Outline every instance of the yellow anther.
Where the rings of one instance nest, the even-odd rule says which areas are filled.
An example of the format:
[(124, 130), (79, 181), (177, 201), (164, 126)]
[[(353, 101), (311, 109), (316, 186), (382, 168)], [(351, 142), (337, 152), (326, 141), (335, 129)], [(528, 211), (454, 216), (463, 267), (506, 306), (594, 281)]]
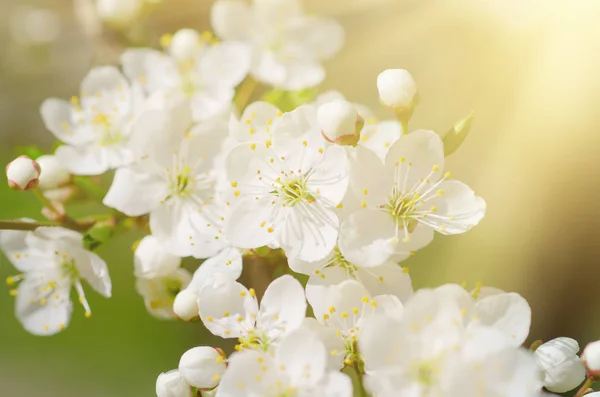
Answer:
[(11, 276), (10, 276), (6, 278), (6, 284), (9, 285), (13, 285), (15, 282), (15, 278)]
[(234, 181), (232, 183), (231, 181), (231, 186), (234, 188), (238, 186), (238, 182)]
[(66, 329), (65, 328), (65, 325), (62, 323), (59, 324), (59, 329), (62, 330)]
[(444, 190), (440, 190), (442, 189), (438, 190), (437, 191), (437, 195), (442, 196), (444, 194)]
[(231, 314), (227, 311), (225, 311), (223, 315), (223, 317), (227, 317)]
[(9, 294), (14, 297), (18, 295), (18, 291), (17, 289), (13, 289), (9, 291)]
[(261, 382), (262, 378), (260, 375), (256, 375), (254, 378), (255, 381), (257, 382)]
[(47, 325), (44, 325), (43, 327), (45, 331), (49, 331), (49, 325), (45, 324)]
[(219, 356), (217, 357), (216, 358), (216, 362), (219, 363), (223, 362), (225, 360), (223, 356)]
[(377, 305), (376, 301), (372, 301), (371, 304), (373, 307), (377, 307)]
[(45, 298), (41, 298), (39, 302), (41, 306), (44, 306), (47, 302)]
[(237, 322), (239, 322), (239, 323), (243, 322), (243, 317), (239, 316), (238, 315)]
[(172, 34), (166, 33), (168, 34), (163, 34), (160, 39), (160, 45), (164, 48), (168, 47), (171, 43), (173, 36)]
[(253, 128), (250, 128), (248, 131), (249, 134), (252, 135), (257, 131)]
[(268, 233), (271, 233), (275, 230), (271, 227), (270, 227), (267, 229)]
[(330, 306), (332, 307), (329, 307), (329, 311), (330, 313), (334, 313), (336, 310), (334, 306)]
[(338, 355), (339, 353), (339, 351), (335, 349), (331, 351), (331, 355), (334, 356)]
[(215, 374), (212, 379), (216, 381), (218, 381), (220, 379), (220, 375), (219, 374)]
[(272, 144), (271, 139), (270, 141), (269, 139), (265, 141), (265, 146), (266, 148), (270, 148)]
[(251, 122), (251, 120), (250, 119), (246, 119), (244, 120), (245, 124), (249, 125)]
[(378, 279), (381, 283), (382, 282), (384, 281), (384, 277), (383, 276), (379, 276)]
[(403, 273), (408, 274), (409, 272), (409, 268), (407, 267), (402, 267), (402, 269)]
[(226, 329), (224, 333), (226, 334), (224, 335), (230, 335), (231, 333), (231, 331), (227, 329), (227, 331)]
[(235, 190), (234, 192), (234, 196), (237, 197), (242, 193), (238, 190)]
[(252, 143), (250, 146), (251, 150), (255, 150), (256, 148), (256, 144)]
[(84, 314), (84, 315), (86, 318), (90, 318), (92, 317), (92, 313), (88, 311), (87, 310)]
[(323, 154), (323, 148), (319, 148), (318, 151), (320, 154)]
[(252, 287), (251, 289), (250, 287), (249, 292), (252, 297), (255, 297), (256, 295), (256, 293), (254, 289)]
[(243, 350), (242, 346), (240, 344), (236, 344), (234, 347), (234, 348), (236, 351), (240, 351)]
[(240, 294), (240, 296), (244, 297), (245, 295), (246, 297), (246, 292), (245, 291), (241, 291)]
[(451, 178), (451, 172), (446, 172), (444, 176), (444, 177), (448, 179), (449, 178)]
[(273, 317), (276, 321), (277, 320), (279, 319), (279, 315), (278, 314), (274, 314)]
[(353, 315), (354, 313), (355, 315), (359, 313), (359, 309), (357, 308), (352, 308)]
[(340, 203), (335, 207), (340, 209), (343, 208), (342, 203)]
[(436, 210), (438, 210), (436, 206), (432, 206), (430, 209), (430, 211), (434, 213), (438, 211)]
[(72, 96), (70, 100), (70, 103), (75, 106), (79, 105), (80, 101), (79, 103), (79, 98), (75, 96)]
[(463, 308), (462, 310), (461, 308), (461, 314), (462, 316), (466, 316), (467, 312), (467, 309)]
[(267, 222), (263, 221), (260, 223), (260, 227), (264, 227), (266, 223)]
[(361, 202), (361, 206), (362, 208), (366, 208), (367, 207), (367, 203), (368, 202), (365, 201)]
[(368, 195), (368, 189), (363, 189), (363, 193), (364, 195)]
[(342, 312), (340, 315), (340, 317), (344, 319), (348, 318), (348, 313), (346, 312)]
[(364, 296), (361, 299), (361, 301), (364, 303), (368, 303), (370, 299), (368, 298), (370, 297)]
[(434, 165), (432, 168), (434, 172), (436, 172), (440, 170), (440, 167), (438, 165)]
[(407, 243), (411, 240), (410, 237), (406, 236), (407, 237), (404, 237), (402, 241), (405, 243)]
[(325, 320), (328, 320), (330, 318), (329, 314), (325, 313), (323, 316), (324, 321)]
[(207, 316), (205, 319), (205, 321), (210, 323), (210, 322), (214, 321), (213, 320), (212, 316)]

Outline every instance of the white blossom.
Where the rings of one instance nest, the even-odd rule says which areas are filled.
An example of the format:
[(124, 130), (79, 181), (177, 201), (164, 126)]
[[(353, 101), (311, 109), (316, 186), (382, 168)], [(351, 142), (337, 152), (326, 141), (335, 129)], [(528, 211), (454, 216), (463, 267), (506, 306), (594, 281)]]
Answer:
[(234, 88), (245, 78), (250, 66), (250, 53), (247, 46), (238, 42), (227, 42), (217, 43), (209, 36), (186, 29), (176, 33), (164, 53), (156, 50), (144, 48), (127, 50), (121, 57), (125, 74), (133, 81), (139, 82), (147, 95), (155, 95), (168, 98), (172, 95), (182, 94), (188, 97), (194, 120), (198, 121), (223, 116), (229, 113), (234, 95)]
[(412, 251), (422, 248), (432, 240), (434, 230), (444, 234), (454, 234), (466, 232), (481, 220), (485, 212), (485, 202), (463, 183), (450, 179), (450, 173), (443, 173), (444, 161), (443, 142), (433, 131), (418, 130), (400, 137), (390, 148), (384, 165), (371, 151), (357, 150), (356, 158), (351, 164), (351, 186), (355, 195), (359, 198), (362, 208), (349, 216), (341, 225), (339, 244), (348, 260), (354, 263), (370, 266), (379, 265), (394, 254), (396, 260), (406, 259)]
[(9, 285), (20, 282), (18, 288), (13, 293), (16, 297), (15, 314), (26, 330), (35, 335), (51, 335), (64, 330), (69, 323), (73, 307), (70, 297), (71, 289), (75, 289), (87, 317), (91, 317), (91, 310), (85, 296), (82, 283), (83, 279), (97, 292), (106, 297), (111, 297), (111, 282), (106, 264), (100, 257), (93, 253), (85, 250), (82, 243), (82, 235), (74, 231), (58, 227), (41, 227), (32, 232), (8, 231), (0, 231), (0, 246), (8, 258), (22, 274), (8, 278)]
[(344, 44), (344, 31), (338, 23), (329, 19), (303, 14), (300, 0), (254, 0), (251, 6), (244, 1), (230, 0), (219, 0), (213, 6), (211, 12), (211, 23), (217, 35), (223, 39), (244, 42), (250, 45), (253, 51), (252, 76), (257, 80), (284, 90), (298, 90), (319, 85), (323, 80), (326, 74), (321, 64), (335, 55)]
[(339, 220), (333, 208), (340, 203), (346, 192), (348, 184), (348, 166), (343, 148), (332, 146), (324, 150), (309, 144), (311, 127), (308, 122), (294, 124), (290, 121), (302, 111), (298, 109), (296, 113), (278, 122), (278, 130), (270, 141), (259, 143), (242, 143), (232, 149), (226, 158), (226, 172), (237, 199), (227, 229), (231, 243), (241, 248), (254, 248), (278, 242), (288, 256), (310, 261), (324, 258), (335, 246), (338, 234)]
[(318, 121), (322, 129), (322, 134), (327, 141), (341, 145), (346, 145), (355, 146), (359, 140), (361, 130), (364, 124), (364, 120), (358, 115), (358, 111), (354, 105), (344, 100), (335, 100), (326, 103), (320, 106), (317, 113)]
[(140, 116), (134, 127), (139, 161), (127, 167), (120, 168), (116, 173), (112, 184), (104, 200), (104, 204), (131, 216), (150, 214), (150, 227), (153, 234), (169, 252), (180, 257), (191, 256), (202, 258), (209, 257), (217, 253), (227, 245), (221, 238), (224, 230), (213, 227), (213, 223), (222, 222), (215, 215), (208, 204), (214, 201), (214, 177), (211, 173), (214, 158), (219, 152), (220, 144), (224, 137), (222, 123), (203, 123), (192, 127), (190, 111), (185, 102), (170, 109), (148, 111)]
[(595, 341), (588, 344), (585, 348), (582, 354), (582, 359), (589, 373), (594, 375), (600, 374), (600, 341)]
[(145, 0), (96, 0), (96, 6), (98, 14), (103, 21), (120, 26), (132, 23), (140, 14)]
[(300, 396), (327, 397), (351, 397), (353, 393), (350, 378), (338, 371), (329, 369), (327, 365), (327, 352), (324, 345), (314, 333), (307, 329), (301, 328), (292, 332), (285, 337), (272, 353), (253, 350), (246, 350), (234, 353), (228, 361), (229, 365), (222, 379), (217, 395), (231, 397), (247, 397), (251, 396), (274, 397), (293, 395)]
[(131, 85), (116, 67), (103, 66), (92, 69), (81, 83), (80, 97), (73, 96), (69, 102), (58, 99), (47, 99), (42, 103), (41, 112), (46, 128), (65, 144), (59, 147), (55, 154), (64, 168), (76, 175), (98, 175), (108, 170), (126, 165), (132, 162), (133, 156), (129, 143), (133, 122), (143, 106), (141, 94), (135, 85)]
[(40, 173), (41, 171), (38, 163), (27, 156), (20, 156), (6, 165), (6, 173), (8, 184), (12, 189), (19, 190), (31, 190), (36, 188), (39, 184)]
[(277, 343), (283, 335), (301, 326), (305, 317), (306, 305), (304, 290), (299, 282), (289, 275), (285, 275), (273, 281), (266, 290), (260, 304), (260, 308), (253, 289), (249, 290), (241, 284), (226, 277), (214, 277), (210, 283), (206, 283), (200, 288), (198, 301), (200, 317), (207, 329), (215, 335), (225, 338), (239, 338), (241, 348), (256, 348), (264, 350)]

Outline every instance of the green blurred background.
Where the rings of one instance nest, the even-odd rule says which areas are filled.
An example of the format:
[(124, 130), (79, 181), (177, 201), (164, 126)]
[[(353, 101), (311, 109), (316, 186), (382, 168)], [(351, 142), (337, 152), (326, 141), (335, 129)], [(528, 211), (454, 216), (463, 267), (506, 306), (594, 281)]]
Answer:
[[(347, 28), (347, 43), (342, 53), (327, 65), (329, 74), (323, 88), (337, 88), (353, 101), (372, 106), (382, 118), (388, 115), (379, 108), (375, 83), (377, 73), (386, 68), (405, 68), (412, 72), (419, 87), (421, 101), (410, 126), (444, 131), (473, 109), (476, 113), (475, 125), (465, 145), (446, 162), (455, 177), (472, 186), (488, 203), (488, 215), (478, 227), (463, 236), (437, 237), (430, 246), (406, 262), (416, 287), (427, 287), (446, 282), (480, 282), (523, 294), (534, 308), (531, 340), (571, 335), (582, 345), (600, 337), (599, 279), (600, 237), (600, 134), (600, 24), (600, 5), (597, 1), (507, 0), (306, 0), (307, 10), (337, 18)], [(113, 281), (113, 298), (109, 300), (87, 293), (95, 315), (87, 320), (78, 306), (68, 330), (51, 338), (34, 337), (23, 331), (13, 315), (13, 301), (5, 287), (0, 295), (0, 383), (3, 396), (153, 396), (156, 374), (175, 367), (182, 352), (196, 345), (219, 343), (198, 324), (159, 321), (147, 314), (133, 284), (131, 244), (137, 236), (130, 234), (108, 244), (99, 251), (109, 264)], [(44, 129), (37, 109), (45, 97), (70, 97), (91, 65), (114, 63), (120, 51), (120, 36), (106, 30), (99, 39), (86, 36), (74, 16), (72, 0), (1, 0), (0, 9), (0, 158), (4, 164), (14, 156), (16, 147), (33, 143), (49, 150), (53, 137)], [(212, 0), (166, 0), (139, 23), (138, 35), (156, 43), (161, 34), (185, 27), (209, 30), (207, 12)], [(13, 22), (16, 10), (28, 3), (57, 11), (61, 28), (57, 38), (46, 46), (26, 46), (16, 40)], [(0, 219), (37, 216), (40, 209), (34, 198), (12, 191), (0, 183)], [(0, 266), (1, 278), (16, 273), (3, 257)]]

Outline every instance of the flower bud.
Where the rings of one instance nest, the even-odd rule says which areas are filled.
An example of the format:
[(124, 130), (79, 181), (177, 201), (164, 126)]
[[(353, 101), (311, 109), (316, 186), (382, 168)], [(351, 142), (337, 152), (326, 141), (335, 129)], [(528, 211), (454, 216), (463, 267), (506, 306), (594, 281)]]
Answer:
[(136, 247), (134, 255), (134, 272), (136, 277), (145, 278), (149, 279), (169, 276), (178, 269), (181, 263), (180, 258), (167, 252), (154, 236), (150, 235), (143, 238)]
[(218, 385), (222, 374), (225, 372), (226, 367), (224, 354), (220, 350), (206, 346), (199, 346), (191, 349), (184, 353), (181, 358), (179, 364), (179, 370), (181, 374), (188, 383), (193, 386), (202, 389), (212, 389)]
[(596, 377), (600, 377), (600, 341), (595, 341), (588, 344), (585, 348), (582, 355), (582, 359), (587, 369), (589, 375)]
[(416, 84), (413, 78), (409, 72), (403, 69), (389, 69), (380, 73), (377, 79), (377, 85), (381, 102), (388, 107), (398, 109), (412, 109), (417, 92)]
[(543, 372), (544, 376), (543, 384), (549, 390), (556, 393), (563, 393), (572, 390), (582, 383), (586, 374), (585, 368), (581, 360), (577, 355), (579, 348), (578, 342), (570, 338), (563, 337), (554, 339), (539, 346), (534, 353), (537, 364)]
[(318, 108), (317, 116), (319, 124), (322, 129), (322, 135), (327, 141), (341, 145), (348, 145), (355, 146), (358, 142), (360, 138), (360, 132), (364, 124), (364, 120), (359, 116), (356, 107), (352, 104), (344, 100), (339, 99), (325, 103)]
[(180, 61), (188, 60), (193, 58), (199, 48), (200, 48), (201, 40), (200, 34), (196, 31), (192, 29), (181, 29), (174, 34), (170, 42), (169, 51), (174, 58)]
[(31, 190), (37, 187), (39, 183), (40, 171), (40, 166), (33, 160), (27, 156), (19, 156), (5, 167), (9, 186), (13, 189), (18, 190)]
[(165, 373), (161, 373), (158, 377), (156, 383), (156, 393), (157, 397), (191, 397), (191, 388), (190, 386), (181, 375), (178, 370), (172, 370)]
[(455, 152), (462, 144), (470, 131), (473, 122), (474, 116), (474, 112), (472, 112), (464, 118), (459, 121), (447, 132), (441, 136), (444, 144), (444, 153), (446, 157)]
[(125, 25), (130, 23), (139, 16), (143, 5), (143, 0), (97, 0), (96, 5), (99, 17), (106, 22), (117, 25)]
[(70, 178), (70, 173), (61, 165), (56, 156), (52, 155), (43, 155), (36, 159), (41, 171), (39, 179), (39, 187), (43, 190), (48, 190), (60, 187), (68, 182)]
[(198, 296), (190, 289), (186, 288), (179, 292), (175, 298), (173, 305), (173, 311), (176, 316), (180, 319), (184, 321), (189, 321), (199, 316), (199, 310), (197, 302)]

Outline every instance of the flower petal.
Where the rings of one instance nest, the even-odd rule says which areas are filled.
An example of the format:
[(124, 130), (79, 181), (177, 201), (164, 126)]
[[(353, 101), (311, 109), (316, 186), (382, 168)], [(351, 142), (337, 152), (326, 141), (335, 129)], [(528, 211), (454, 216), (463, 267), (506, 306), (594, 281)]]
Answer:
[(156, 175), (147, 174), (138, 166), (123, 168), (117, 170), (114, 177), (113, 182), (102, 203), (109, 207), (114, 208), (130, 216), (138, 216), (146, 214), (157, 208), (168, 195), (168, 188), (166, 182)]
[(250, 9), (246, 3), (236, 0), (220, 0), (211, 7), (211, 24), (215, 32), (221, 39), (228, 40), (238, 40), (242, 41), (248, 38), (249, 21)]
[(387, 196), (390, 194), (393, 183), (392, 174), (387, 170), (384, 165), (374, 152), (362, 146), (358, 146), (353, 156), (350, 157), (350, 166), (351, 186), (355, 195), (361, 203), (363, 208), (377, 208), (388, 201)]
[(399, 122), (395, 121), (387, 121), (371, 124), (370, 125), (368, 120), (361, 132), (361, 136), (360, 145), (365, 147), (371, 150), (384, 162), (387, 154), (392, 144), (396, 142), (402, 134), (402, 128)]
[(155, 236), (148, 235), (139, 242), (134, 253), (134, 272), (136, 277), (149, 278), (155, 278), (164, 277), (172, 273), (181, 266), (181, 258), (171, 254), (163, 247)]
[(396, 228), (390, 216), (379, 210), (363, 209), (350, 215), (341, 225), (340, 232), (339, 246), (342, 253), (347, 260), (359, 266), (368, 267), (372, 267), (377, 266), (383, 263), (395, 252), (397, 244), (396, 232)]
[(208, 283), (204, 283), (198, 294), (198, 304), (200, 317), (207, 329), (215, 335), (225, 338), (236, 338), (247, 335), (247, 331), (254, 329), (255, 319), (258, 313), (258, 304), (256, 300), (245, 287), (241, 284), (231, 280), (227, 277), (220, 277), (216, 276)]
[(47, 129), (54, 134), (57, 139), (67, 144), (76, 146), (83, 145), (93, 142), (94, 137), (92, 129), (81, 128), (73, 124), (72, 115), (73, 108), (69, 103), (63, 100), (51, 98), (44, 101), (41, 106), (40, 110), (42, 118)]
[(237, 248), (229, 247), (224, 249), (217, 254), (209, 258), (202, 263), (194, 273), (192, 281), (188, 288), (194, 288), (195, 292), (199, 290), (203, 284), (216, 274), (220, 274), (230, 278), (232, 280), (236, 280), (240, 277), (242, 270), (242, 257), (240, 252)]
[(228, 367), (224, 374), (218, 389), (219, 395), (231, 397), (266, 396), (272, 395), (272, 387), (278, 382), (281, 384), (283, 380), (280, 375), (274, 359), (271, 355), (254, 350), (246, 350), (234, 353), (228, 360)]
[(300, 328), (287, 335), (281, 342), (276, 351), (275, 360), (279, 363), (285, 366), (285, 372), (289, 379), (290, 384), (300, 386), (307, 389), (314, 386), (321, 381), (325, 374), (327, 366), (327, 353), (324, 345), (319, 339), (317, 335), (308, 329), (304, 328)]
[(521, 345), (526, 339), (528, 335), (531, 322), (531, 308), (525, 299), (517, 293), (507, 293), (489, 296), (480, 300), (476, 304), (475, 309), (476, 319), (473, 320), (474, 323), (493, 327), (502, 331), (511, 338), (515, 345)]
[(349, 183), (349, 167), (347, 155), (342, 147), (333, 145), (326, 149), (320, 162), (313, 167), (309, 178), (307, 182), (307, 186), (315, 196), (319, 200), (329, 207), (337, 206), (345, 196)]
[(71, 173), (75, 175), (98, 175), (102, 174), (111, 168), (111, 165), (108, 150), (103, 148), (87, 147), (78, 148), (70, 146), (64, 145), (58, 148), (55, 154), (63, 167)]
[(248, 73), (250, 69), (252, 57), (251, 48), (247, 45), (240, 42), (225, 41), (210, 47), (199, 62), (201, 76), (205, 85), (211, 86), (222, 90), (229, 87), (233, 88), (242, 82)]
[(381, 295), (393, 295), (400, 299), (401, 302), (406, 302), (413, 292), (412, 284), (410, 275), (401, 268), (398, 264), (388, 261), (379, 266), (368, 268), (363, 268), (359, 267), (357, 270), (357, 278), (366, 288), (372, 296)]
[(298, 280), (289, 275), (284, 275), (273, 281), (267, 288), (260, 304), (260, 311), (257, 320), (257, 327), (267, 333), (270, 338), (276, 338), (283, 334), (300, 327), (306, 315), (306, 302), (304, 289)]
[(271, 133), (274, 128), (274, 124), (277, 124), (278, 119), (279, 109), (273, 105), (267, 102), (258, 101), (252, 103), (246, 107), (239, 121), (233, 117), (230, 126), (231, 135), (239, 142), (244, 142), (257, 141), (264, 142), (270, 139)]
[(273, 225), (273, 216), (274, 206), (270, 203), (269, 198), (262, 198), (258, 200), (249, 197), (239, 202), (232, 212), (227, 227), (226, 232), (232, 245), (241, 248), (255, 248), (267, 245), (275, 240), (275, 235)]

